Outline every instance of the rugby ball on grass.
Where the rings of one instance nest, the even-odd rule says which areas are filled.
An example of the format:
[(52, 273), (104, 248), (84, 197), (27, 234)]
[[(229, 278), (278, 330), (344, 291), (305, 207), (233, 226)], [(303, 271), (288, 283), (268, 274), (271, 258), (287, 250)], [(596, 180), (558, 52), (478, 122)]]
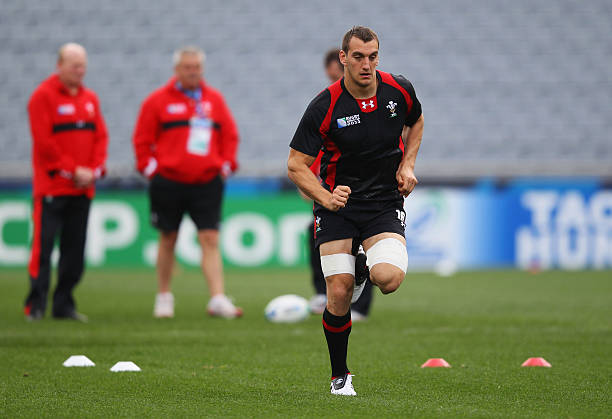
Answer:
[(306, 299), (297, 295), (290, 294), (288, 295), (283, 295), (275, 298), (269, 302), (265, 309), (265, 316), (267, 320), (276, 323), (292, 323), (299, 322), (307, 318), (309, 314), (309, 305)]

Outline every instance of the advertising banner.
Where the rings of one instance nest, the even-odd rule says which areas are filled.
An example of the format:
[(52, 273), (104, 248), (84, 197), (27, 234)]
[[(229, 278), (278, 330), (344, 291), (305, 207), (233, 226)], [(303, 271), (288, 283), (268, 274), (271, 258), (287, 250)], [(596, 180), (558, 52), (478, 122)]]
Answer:
[[(405, 202), (406, 216), (406, 236), (410, 270), (436, 269), (451, 272), (457, 269), (472, 269), (498, 267), (519, 267), (525, 269), (612, 269), (612, 190), (601, 188), (596, 181), (531, 181), (514, 181), (502, 188), (485, 184), (470, 188), (417, 188)], [(267, 193), (253, 195), (230, 195), (224, 200), (221, 234), (221, 249), (226, 267), (306, 267), (308, 258), (307, 240), (308, 228), (312, 220), (312, 204), (304, 201), (295, 193)], [(93, 202), (89, 220), (86, 253), (88, 266), (154, 266), (157, 250), (157, 234), (149, 222), (148, 201), (144, 192), (133, 191), (127, 192), (100, 191)], [(0, 266), (26, 266), (29, 258), (29, 243), (31, 236), (31, 200), (28, 193), (0, 192)], [(201, 258), (194, 224), (187, 216), (181, 225), (176, 250), (178, 261), (189, 266), (198, 266)]]
[[(305, 266), (307, 258), (306, 239), (307, 229), (312, 220), (311, 204), (298, 197), (296, 193), (288, 193), (240, 198), (227, 198), (224, 202), (221, 235), (221, 248), (225, 265), (246, 267)], [(157, 233), (150, 225), (148, 200), (144, 192), (114, 192), (100, 191), (93, 201), (89, 218), (86, 252), (86, 259), (89, 266), (154, 266), (157, 252)], [(26, 266), (29, 258), (29, 245), (32, 233), (31, 212), (31, 199), (28, 194), (0, 193), (0, 266)], [(196, 227), (187, 215), (181, 225), (176, 247), (176, 254), (179, 261), (187, 265), (199, 266), (201, 253), (197, 240)]]
[(445, 270), (496, 267), (518, 267), (524, 269), (612, 269), (612, 190), (601, 188), (596, 180), (556, 180), (517, 180), (500, 189), (486, 184), (477, 187), (456, 189), (442, 188), (418, 188), (405, 202), (407, 217), (406, 235), (410, 267), (415, 268), (439, 268)]

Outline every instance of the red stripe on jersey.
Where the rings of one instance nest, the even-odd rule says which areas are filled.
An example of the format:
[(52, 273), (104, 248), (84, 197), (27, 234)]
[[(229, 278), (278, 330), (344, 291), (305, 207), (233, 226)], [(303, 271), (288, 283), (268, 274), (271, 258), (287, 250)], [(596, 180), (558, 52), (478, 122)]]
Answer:
[(41, 242), (42, 202), (42, 197), (35, 197), (33, 200), (33, 222), (34, 226), (33, 239), (31, 250), (31, 256), (29, 266), (29, 274), (33, 279), (37, 279), (39, 273), (41, 246)]
[(326, 140), (325, 144), (326, 150), (333, 152), (332, 156), (327, 165), (327, 175), (325, 181), (326, 184), (330, 187), (330, 191), (334, 192), (333, 191), (335, 187), (335, 183), (336, 171), (337, 162), (341, 155), (341, 152), (333, 142)]
[(322, 320), (323, 327), (327, 330), (333, 333), (340, 333), (352, 326), (352, 320), (348, 320), (350, 321), (344, 325), (340, 327), (334, 327), (329, 325), (324, 321), (326, 320)]
[(323, 155), (323, 151), (319, 151), (319, 153), (316, 158), (314, 162), (311, 164), (310, 168), (311, 172), (317, 176), (319, 176), (320, 172), (321, 159)]
[(331, 95), (331, 102), (324, 119), (319, 129), (322, 137), (325, 141), (324, 146), (328, 151), (332, 151), (333, 155), (328, 163), (327, 170), (327, 175), (324, 182), (330, 187), (330, 191), (332, 191), (335, 185), (336, 169), (336, 163), (340, 157), (341, 153), (334, 143), (329, 140), (327, 135), (329, 131), (332, 113), (335, 105), (342, 92), (341, 79), (329, 86), (328, 89)]
[(413, 102), (411, 97), (405, 89), (397, 83), (397, 81), (393, 78), (391, 74), (382, 71), (378, 71), (381, 77), (382, 82), (392, 86), (399, 90), (403, 95), (406, 101), (407, 105), (407, 109), (406, 114), (409, 114), (411, 110)]

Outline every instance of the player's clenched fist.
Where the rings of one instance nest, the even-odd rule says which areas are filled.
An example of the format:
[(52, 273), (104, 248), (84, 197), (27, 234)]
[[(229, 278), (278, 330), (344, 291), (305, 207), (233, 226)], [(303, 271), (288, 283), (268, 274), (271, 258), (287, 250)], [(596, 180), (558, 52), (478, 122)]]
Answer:
[(418, 182), (418, 181), (412, 169), (401, 164), (396, 174), (396, 178), (398, 182), (398, 189), (401, 194), (405, 197), (409, 195), (412, 191)]
[(333, 211), (336, 211), (345, 206), (348, 200), (348, 198), (351, 193), (350, 187), (342, 185), (338, 185), (334, 190), (332, 194), (330, 204), (327, 208)]

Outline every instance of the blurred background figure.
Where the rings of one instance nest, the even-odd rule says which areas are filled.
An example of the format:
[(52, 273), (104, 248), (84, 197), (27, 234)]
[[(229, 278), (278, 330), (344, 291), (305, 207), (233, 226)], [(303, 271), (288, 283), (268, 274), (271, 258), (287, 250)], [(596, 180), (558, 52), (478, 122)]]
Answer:
[(175, 74), (165, 85), (152, 93), (143, 103), (134, 134), (133, 140), (138, 170), (150, 180), (149, 189), (151, 220), (154, 227), (159, 230), (157, 265), (158, 292), (154, 308), (154, 317), (174, 317), (174, 298), (170, 288), (172, 270), (175, 260), (174, 252), (180, 224), (185, 213), (189, 214), (198, 229), (197, 236), (202, 252), (201, 268), (207, 282), (210, 296), (207, 312), (212, 316), (233, 318), (242, 316), (242, 310), (236, 307), (225, 294), (222, 262), (219, 246), (219, 228), (225, 179), (237, 169), (238, 132), (230, 111), (220, 93), (205, 83), (203, 77), (205, 55), (201, 49), (194, 47), (185, 47), (176, 51), (173, 57)]
[(324, 64), (325, 72), (330, 82), (333, 83), (338, 80), (342, 78), (344, 74), (344, 68), (339, 58), (339, 54), (340, 50), (335, 48), (329, 50), (326, 54), (324, 58)]
[[(315, 293), (310, 300), (310, 309), (313, 314), (322, 314), (327, 304), (326, 289), (325, 279), (321, 267), (319, 249), (315, 246), (314, 229), (314, 217), (307, 230), (310, 269), (311, 271), (311, 277)], [(324, 69), (330, 83), (333, 83), (342, 78), (344, 69), (339, 59), (339, 49), (333, 47), (324, 55)], [(315, 175), (319, 176), (321, 152), (311, 167), (311, 169)], [(306, 195), (299, 191), (301, 196), (305, 199), (310, 200)]]
[(85, 48), (75, 43), (68, 43), (59, 48), (56, 71), (39, 85), (30, 98), (28, 109), (32, 139), (33, 195), (33, 235), (29, 268), (30, 291), (25, 304), (25, 314), (29, 320), (38, 320), (44, 316), (50, 283), (51, 255), (56, 237), (59, 237), (59, 254), (58, 281), (53, 297), (52, 316), (57, 318), (87, 321), (87, 317), (76, 311), (76, 304), (72, 293), (81, 278), (84, 268), (84, 253), (90, 204), (94, 195), (96, 179), (104, 175), (108, 140), (107, 132), (97, 96), (93, 91), (84, 87), (83, 82), (87, 69), (87, 54)]

